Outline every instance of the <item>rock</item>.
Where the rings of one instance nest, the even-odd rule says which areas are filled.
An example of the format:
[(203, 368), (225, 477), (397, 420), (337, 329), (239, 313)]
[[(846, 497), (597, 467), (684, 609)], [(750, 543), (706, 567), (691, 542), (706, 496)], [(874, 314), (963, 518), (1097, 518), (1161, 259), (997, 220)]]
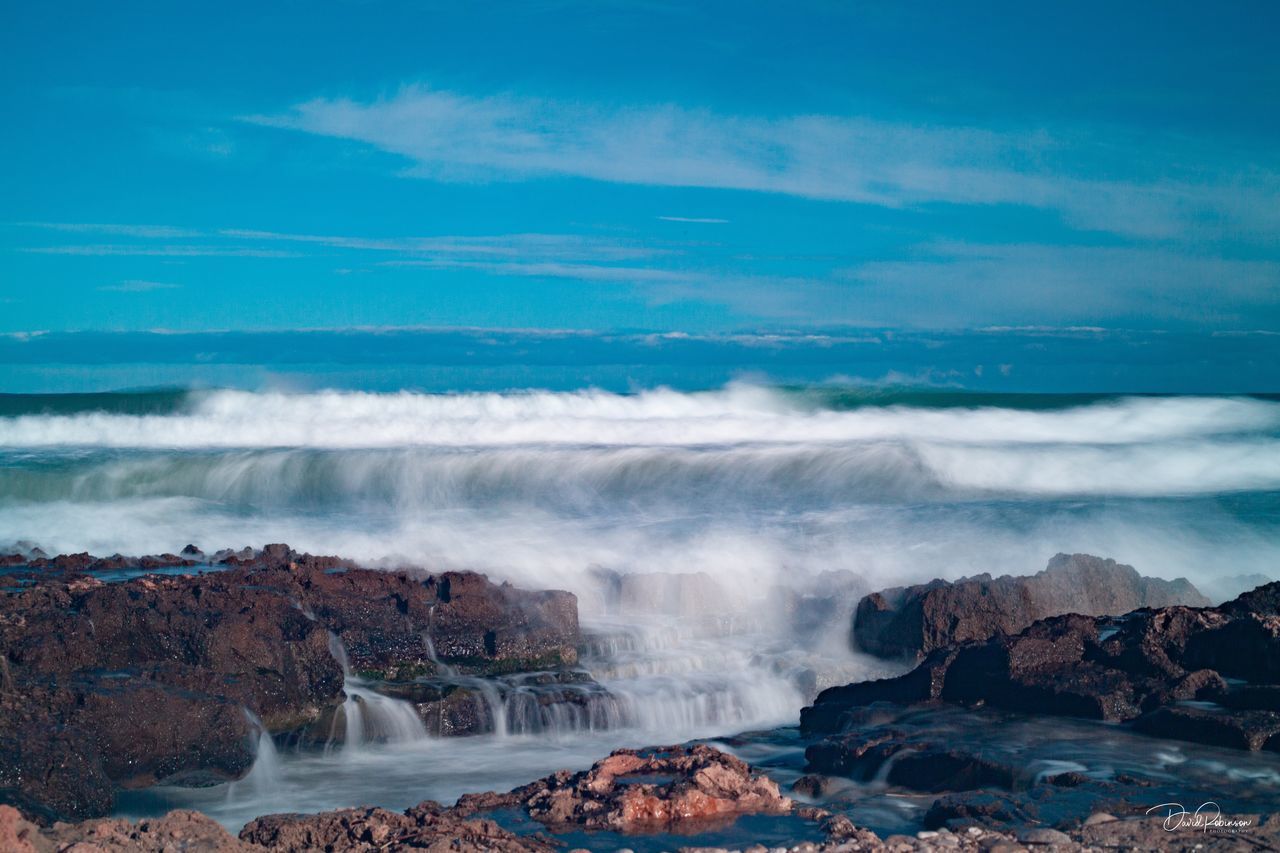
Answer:
[(1224, 612), (1240, 615), (1247, 614), (1253, 614), (1261, 616), (1273, 616), (1280, 615), (1280, 581), (1275, 581), (1255, 588), (1242, 594), (1233, 600), (1222, 605), (1220, 609)]
[[(369, 685), (378, 693), (411, 703), (431, 736), (465, 736), (489, 733), (498, 729), (493, 715), (500, 710), (508, 734), (536, 734), (567, 729), (605, 729), (627, 724), (626, 706), (583, 671), (565, 670), (480, 679), (469, 677), (424, 678), (409, 682), (376, 683)], [(343, 708), (339, 706), (327, 710), (317, 721), (298, 733), (303, 743), (341, 742), (344, 736)]]
[(1064, 832), (1049, 828), (1040, 827), (1028, 829), (1016, 833), (1016, 837), (1021, 843), (1032, 845), (1071, 845), (1071, 838)]
[(709, 820), (748, 814), (786, 814), (792, 810), (792, 801), (780, 793), (776, 783), (753, 772), (747, 763), (704, 744), (690, 747), (666, 747), (643, 751), (618, 750), (586, 771), (572, 774), (563, 771), (503, 795), (466, 795), (458, 801), (458, 811), (463, 815), (486, 809), (519, 805), (534, 819), (550, 827), (629, 832), (674, 831), (676, 827), (687, 828)]
[[(111, 809), (114, 789), (157, 783), (204, 784), (241, 776), (252, 763), (258, 717), (270, 732), (302, 731), (331, 715), (342, 700), (343, 671), (330, 646), (331, 633), (343, 639), (353, 669), (380, 679), (395, 679), (434, 674), (443, 661), (464, 672), (487, 674), (553, 669), (576, 662), (578, 635), (576, 599), (567, 592), (528, 592), (469, 573), (384, 572), (357, 568), (344, 559), (298, 554), (284, 545), (270, 545), (248, 563), (205, 575), (148, 576), (107, 584), (78, 572), (96, 561), (88, 554), (55, 557), (51, 562), (73, 573), (52, 574), (17, 592), (0, 594), (0, 781), (5, 798), (43, 820), (100, 816)], [(564, 685), (562, 700), (589, 703), (588, 691)], [(476, 724), (452, 720), (440, 729), (476, 729)], [(155, 562), (189, 564), (188, 558), (163, 554)]]
[(1162, 607), (1178, 604), (1201, 606), (1210, 604), (1186, 579), (1168, 581), (1140, 576), (1132, 567), (1082, 554), (1057, 554), (1042, 572), (1026, 577), (981, 575), (953, 582), (937, 580), (925, 585), (887, 590), (864, 597), (857, 606), (853, 626), (853, 642), (857, 649), (884, 657), (923, 657), (936, 648), (967, 641), (981, 641), (1000, 634), (1015, 634), (1039, 619), (1059, 614), (1118, 615), (1143, 607)]
[(260, 853), (261, 849), (239, 841), (209, 817), (195, 811), (175, 810), (158, 819), (144, 819), (136, 822), (120, 819), (102, 819), (73, 824), (57, 824), (45, 833), (51, 849), (73, 853), (168, 853), (172, 851), (201, 851), (205, 853)]
[(964, 795), (947, 795), (934, 802), (925, 814), (923, 821), (926, 828), (933, 829), (947, 828), (956, 829), (978, 825), (1023, 825), (1035, 822), (1038, 817), (1025, 801), (1007, 794), (995, 792), (977, 792)]
[(254, 732), (240, 706), (140, 678), (81, 675), (56, 685), (34, 686), (21, 694), (8, 694), (0, 703), (0, 788), (7, 798), (31, 814), (45, 818), (67, 817), (82, 818), (105, 814), (113, 806), (113, 789), (142, 787), (160, 782), (203, 785), (234, 779), (248, 771), (254, 761)]
[[(1016, 635), (997, 634), (984, 642), (957, 644), (932, 652), (915, 670), (900, 676), (825, 690), (801, 716), (801, 731), (810, 734), (828, 734), (855, 729), (877, 703), (916, 704), (941, 701), (966, 705), (986, 705), (1021, 713), (1063, 715), (1135, 724), (1142, 732), (1252, 750), (1278, 748), (1280, 712), (1280, 617), (1271, 613), (1280, 603), (1279, 583), (1256, 590), (1217, 608), (1170, 607), (1138, 610), (1121, 618), (1062, 615), (1039, 620)], [(1244, 685), (1227, 682), (1228, 678), (1246, 680)], [(1187, 702), (1213, 703), (1203, 708)]]
[(959, 791), (992, 787), (1011, 789), (1018, 772), (1015, 766), (926, 738), (914, 737), (891, 728), (825, 739), (806, 748), (807, 770), (850, 777), (857, 780), (879, 779), (889, 784), (923, 792)]
[(18, 810), (9, 805), (0, 805), (0, 849), (12, 853), (40, 853), (51, 848), (44, 840), (37, 825), (26, 820)]
[(1280, 821), (1274, 816), (1262, 821), (1257, 815), (1229, 815), (1233, 819), (1249, 821), (1249, 825), (1241, 833), (1206, 831), (1202, 828), (1167, 829), (1162, 817), (1146, 817), (1122, 820), (1113, 819), (1095, 823), (1087, 823), (1080, 829), (1071, 833), (1075, 845), (1067, 849), (1102, 850), (1154, 850), (1211, 851), (1273, 850), (1280, 846)]
[(312, 815), (285, 814), (260, 817), (246, 825), (240, 834), (240, 841), (282, 853), (302, 853), (315, 850), (370, 851), (420, 849), (431, 851), (491, 851), (495, 853), (549, 853), (557, 847), (537, 837), (521, 837), (501, 828), (491, 820), (470, 820), (459, 817), (439, 804), (427, 801), (400, 813), (378, 808), (348, 809)]
[(812, 705), (801, 710), (801, 730), (807, 733), (835, 732), (842, 731), (857, 722), (865, 722), (864, 708), (879, 703), (912, 704), (933, 701), (941, 698), (946, 674), (956, 655), (955, 650), (943, 649), (935, 652), (908, 673), (892, 678), (872, 680), (829, 688), (821, 692)]
[(1136, 729), (1150, 735), (1247, 750), (1266, 750), (1280, 752), (1280, 712), (1263, 710), (1232, 711), (1211, 707), (1196, 707), (1180, 705), (1160, 708), (1138, 718), (1133, 724)]

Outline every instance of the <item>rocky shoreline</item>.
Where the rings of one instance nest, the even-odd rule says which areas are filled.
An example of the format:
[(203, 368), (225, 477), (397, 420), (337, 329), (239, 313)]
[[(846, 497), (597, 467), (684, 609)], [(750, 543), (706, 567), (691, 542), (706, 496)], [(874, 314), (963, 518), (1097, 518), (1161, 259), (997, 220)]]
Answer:
[[(370, 570), (336, 558), (297, 554), (284, 545), (269, 545), (260, 552), (223, 556), (218, 571), (178, 576), (147, 575), (111, 584), (94, 575), (104, 563), (75, 555), (32, 567), (42, 573), (35, 582), (0, 598), (0, 796), (41, 820), (82, 819), (111, 813), (115, 790), (158, 784), (204, 785), (242, 777), (254, 763), (257, 735), (313, 737), (344, 713), (350, 678), (403, 682), (448, 672), (488, 676), (574, 665), (580, 640), (575, 597), (568, 592), (519, 590), (471, 573)], [(448, 712), (435, 706), (437, 720)]]
[[(1085, 555), (1058, 555), (1041, 574), (1022, 578), (971, 578), (866, 594), (848, 629), (853, 646), (884, 657), (919, 661), (902, 676), (827, 688), (799, 717), (805, 763), (787, 793), (762, 769), (707, 744), (616, 751), (583, 772), (562, 771), (504, 793), (468, 794), (451, 807), (427, 800), (401, 813), (376, 807), (257, 818), (235, 836), (197, 811), (135, 821), (110, 817), (118, 792), (158, 785), (202, 786), (242, 778), (273, 742), (316, 748), (363, 737), (379, 702), (388, 702), (425, 737), (463, 736), (496, 730), (490, 697), (522, 702), (531, 734), (545, 714), (607, 718), (613, 697), (576, 665), (583, 641), (574, 594), (518, 589), (474, 573), (365, 568), (345, 559), (297, 553), (284, 544), (207, 555), (190, 545), (179, 553), (139, 558), (17, 553), (0, 557), (0, 804), (0, 850), (553, 850), (599, 838), (633, 838), (636, 849), (701, 849), (692, 843), (747, 814), (771, 822), (793, 850), (1239, 849), (1280, 849), (1280, 821), (1265, 810), (1230, 812), (1244, 827), (1172, 831), (1149, 810), (1188, 789), (1165, 779), (1118, 771), (1105, 777), (1066, 769), (1026, 777), (1025, 760), (983, 746), (1001, 720), (1065, 717), (1116, 724), (1130, 737), (1253, 753), (1280, 753), (1280, 582), (1267, 584), (1213, 608), (1189, 582), (1143, 578), (1131, 568)], [(923, 829), (913, 834), (874, 833), (850, 820), (844, 786), (870, 783), (924, 799)], [(841, 608), (819, 598), (787, 601), (797, 621), (840, 618)], [(681, 586), (647, 581), (637, 595), (682, 603)]]

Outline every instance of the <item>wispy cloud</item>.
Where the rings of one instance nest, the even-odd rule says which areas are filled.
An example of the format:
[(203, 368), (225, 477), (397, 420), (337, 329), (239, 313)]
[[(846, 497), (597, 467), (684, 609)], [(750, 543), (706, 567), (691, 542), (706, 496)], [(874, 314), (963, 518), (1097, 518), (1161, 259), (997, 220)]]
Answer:
[(174, 245), (107, 244), (86, 244), (31, 247), (23, 247), (20, 251), (37, 254), (95, 256), (213, 257), (274, 258), (291, 258), (302, 257), (299, 253), (272, 249), (242, 246)]
[[(577, 234), (534, 233), (375, 237), (347, 235), (324, 235), (235, 228), (201, 230), (163, 226), (120, 224), (58, 223), (20, 223), (31, 227), (77, 234), (91, 234), (102, 237), (123, 236), (137, 239), (126, 242), (81, 244), (67, 243), (22, 248), (23, 252), (58, 255), (295, 258), (308, 256), (302, 247), (398, 255), (408, 258), (517, 259), (524, 261), (591, 261), (599, 263), (642, 260), (673, 254), (677, 250), (636, 241)], [(279, 248), (283, 244), (298, 248)]]
[(729, 219), (718, 218), (696, 217), (670, 216), (656, 216), (657, 220), (678, 223), (701, 224), (725, 224), (729, 223)]
[(354, 236), (301, 234), (237, 229), (221, 229), (216, 233), (225, 237), (264, 241), (303, 243), (350, 250), (412, 254), (435, 254), (464, 256), (533, 257), (554, 257), (564, 259), (626, 260), (665, 254), (671, 251), (660, 247), (614, 239), (571, 234), (524, 233), (498, 235), (454, 235), (375, 238)]
[(408, 260), (382, 262), (388, 266), (429, 268), (438, 269), (471, 269), (493, 274), (548, 278), (574, 279), (588, 281), (650, 283), (654, 282), (673, 283), (690, 283), (703, 280), (706, 276), (684, 271), (631, 266), (609, 266), (594, 264), (551, 262), (489, 262), (454, 259), (438, 259), (434, 260)]
[[(1013, 204), (1056, 211), (1073, 227), (1153, 238), (1171, 237), (1207, 223), (1256, 234), (1273, 232), (1280, 223), (1280, 175), (1257, 165), (1221, 170), (1204, 161), (1180, 162), (1198, 153), (1154, 151), (1148, 140), (1052, 134), (1038, 128), (1004, 131), (890, 122), (858, 117), (807, 115), (773, 118), (728, 116), (668, 105), (617, 109), (509, 95), (478, 97), (410, 85), (393, 96), (367, 102), (321, 98), (301, 103), (283, 114), (246, 118), (258, 124), (359, 141), (410, 159), (409, 175), (457, 181), (569, 176), (621, 183), (745, 190), (894, 207), (941, 203), (972, 205)], [(1142, 176), (1124, 180), (1096, 179), (1093, 175), (1119, 173)]]
[(20, 226), (70, 233), (87, 233), (148, 239), (188, 239), (200, 236), (200, 232), (194, 229), (168, 225), (82, 223), (50, 222), (20, 222)]
[(1224, 258), (1216, 255), (1142, 246), (1109, 247), (1030, 244), (984, 245), (945, 242), (923, 247), (918, 257), (908, 260), (871, 262), (834, 272), (836, 278), (852, 284), (860, 305), (880, 322), (952, 327), (972, 324), (973, 317), (983, 317), (992, 323), (1019, 326), (1052, 316), (1056, 325), (1099, 326), (1166, 324), (1215, 326), (1280, 321), (1280, 261)]
[(161, 290), (178, 289), (182, 286), (178, 284), (145, 280), (131, 279), (111, 285), (105, 285), (98, 288), (98, 290), (109, 292), (132, 293), (147, 292)]

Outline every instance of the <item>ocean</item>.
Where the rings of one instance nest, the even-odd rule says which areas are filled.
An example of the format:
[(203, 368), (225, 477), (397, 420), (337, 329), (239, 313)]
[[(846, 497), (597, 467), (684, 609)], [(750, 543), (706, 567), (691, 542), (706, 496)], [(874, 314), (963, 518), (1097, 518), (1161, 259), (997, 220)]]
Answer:
[[(795, 768), (799, 759), (792, 726), (817, 687), (901, 670), (850, 651), (848, 610), (814, 625), (783, 605), (847, 585), (867, 591), (934, 578), (1038, 571), (1057, 552), (1086, 552), (1116, 559), (1152, 576), (1189, 578), (1215, 600), (1280, 573), (1280, 398), (1272, 396), (1048, 394), (737, 381), (703, 390), (519, 390), (466, 392), (200, 389), (0, 397), (0, 545), (63, 552), (144, 554), (286, 542), (299, 551), (348, 556), (372, 565), (475, 570), (524, 587), (567, 589), (577, 593), (588, 644), (582, 665), (618, 699), (608, 717), (529, 721), (510, 705), (497, 709), (503, 730), (480, 737), (430, 740), (387, 724), (385, 741), (351, 749), (294, 752), (268, 743), (248, 780), (209, 789), (158, 788), (121, 797), (122, 814), (152, 814), (176, 805), (200, 807), (234, 828), (256, 814), (370, 803), (401, 808), (429, 797), (448, 801), (467, 790), (505, 789), (565, 766), (584, 766), (616, 747), (726, 737), (741, 754)], [(607, 588), (618, 576), (693, 575), (663, 594), (611, 600)], [(1101, 760), (1120, 762), (1115, 744)], [(894, 829), (892, 815), (872, 826)]]

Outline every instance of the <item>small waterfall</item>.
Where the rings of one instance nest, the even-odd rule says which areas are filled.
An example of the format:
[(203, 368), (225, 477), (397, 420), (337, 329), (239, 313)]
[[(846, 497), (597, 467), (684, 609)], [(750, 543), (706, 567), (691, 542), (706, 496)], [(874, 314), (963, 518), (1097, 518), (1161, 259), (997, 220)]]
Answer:
[(436, 605), (432, 604), (429, 608), (428, 615), (428, 630), (421, 632), (428, 657), (436, 667), (436, 675), (453, 676), (457, 674), (454, 668), (442, 662), (438, 657), (430, 631), (434, 626), (434, 613)]
[(430, 736), (412, 703), (379, 694), (351, 672), (349, 660), (344, 646), (336, 634), (330, 633), (329, 638), (330, 651), (342, 667), (344, 678), (343, 690), (347, 697), (340, 708), (344, 723), (343, 753), (354, 756), (366, 745), (372, 743), (402, 743), (425, 740)]
[(486, 679), (475, 679), (475, 685), (477, 689), (476, 696), (480, 703), (480, 709), (482, 713), (486, 713), (492, 722), (492, 730), (495, 737), (504, 738), (508, 736), (507, 711), (501, 693), (493, 682)]
[(246, 789), (253, 798), (260, 799), (269, 795), (280, 787), (282, 769), (281, 760), (273, 739), (262, 720), (250, 709), (244, 708), (242, 712), (256, 731), (256, 744), (255, 759), (249, 773), (243, 778), (228, 785), (227, 796), (229, 800)]

